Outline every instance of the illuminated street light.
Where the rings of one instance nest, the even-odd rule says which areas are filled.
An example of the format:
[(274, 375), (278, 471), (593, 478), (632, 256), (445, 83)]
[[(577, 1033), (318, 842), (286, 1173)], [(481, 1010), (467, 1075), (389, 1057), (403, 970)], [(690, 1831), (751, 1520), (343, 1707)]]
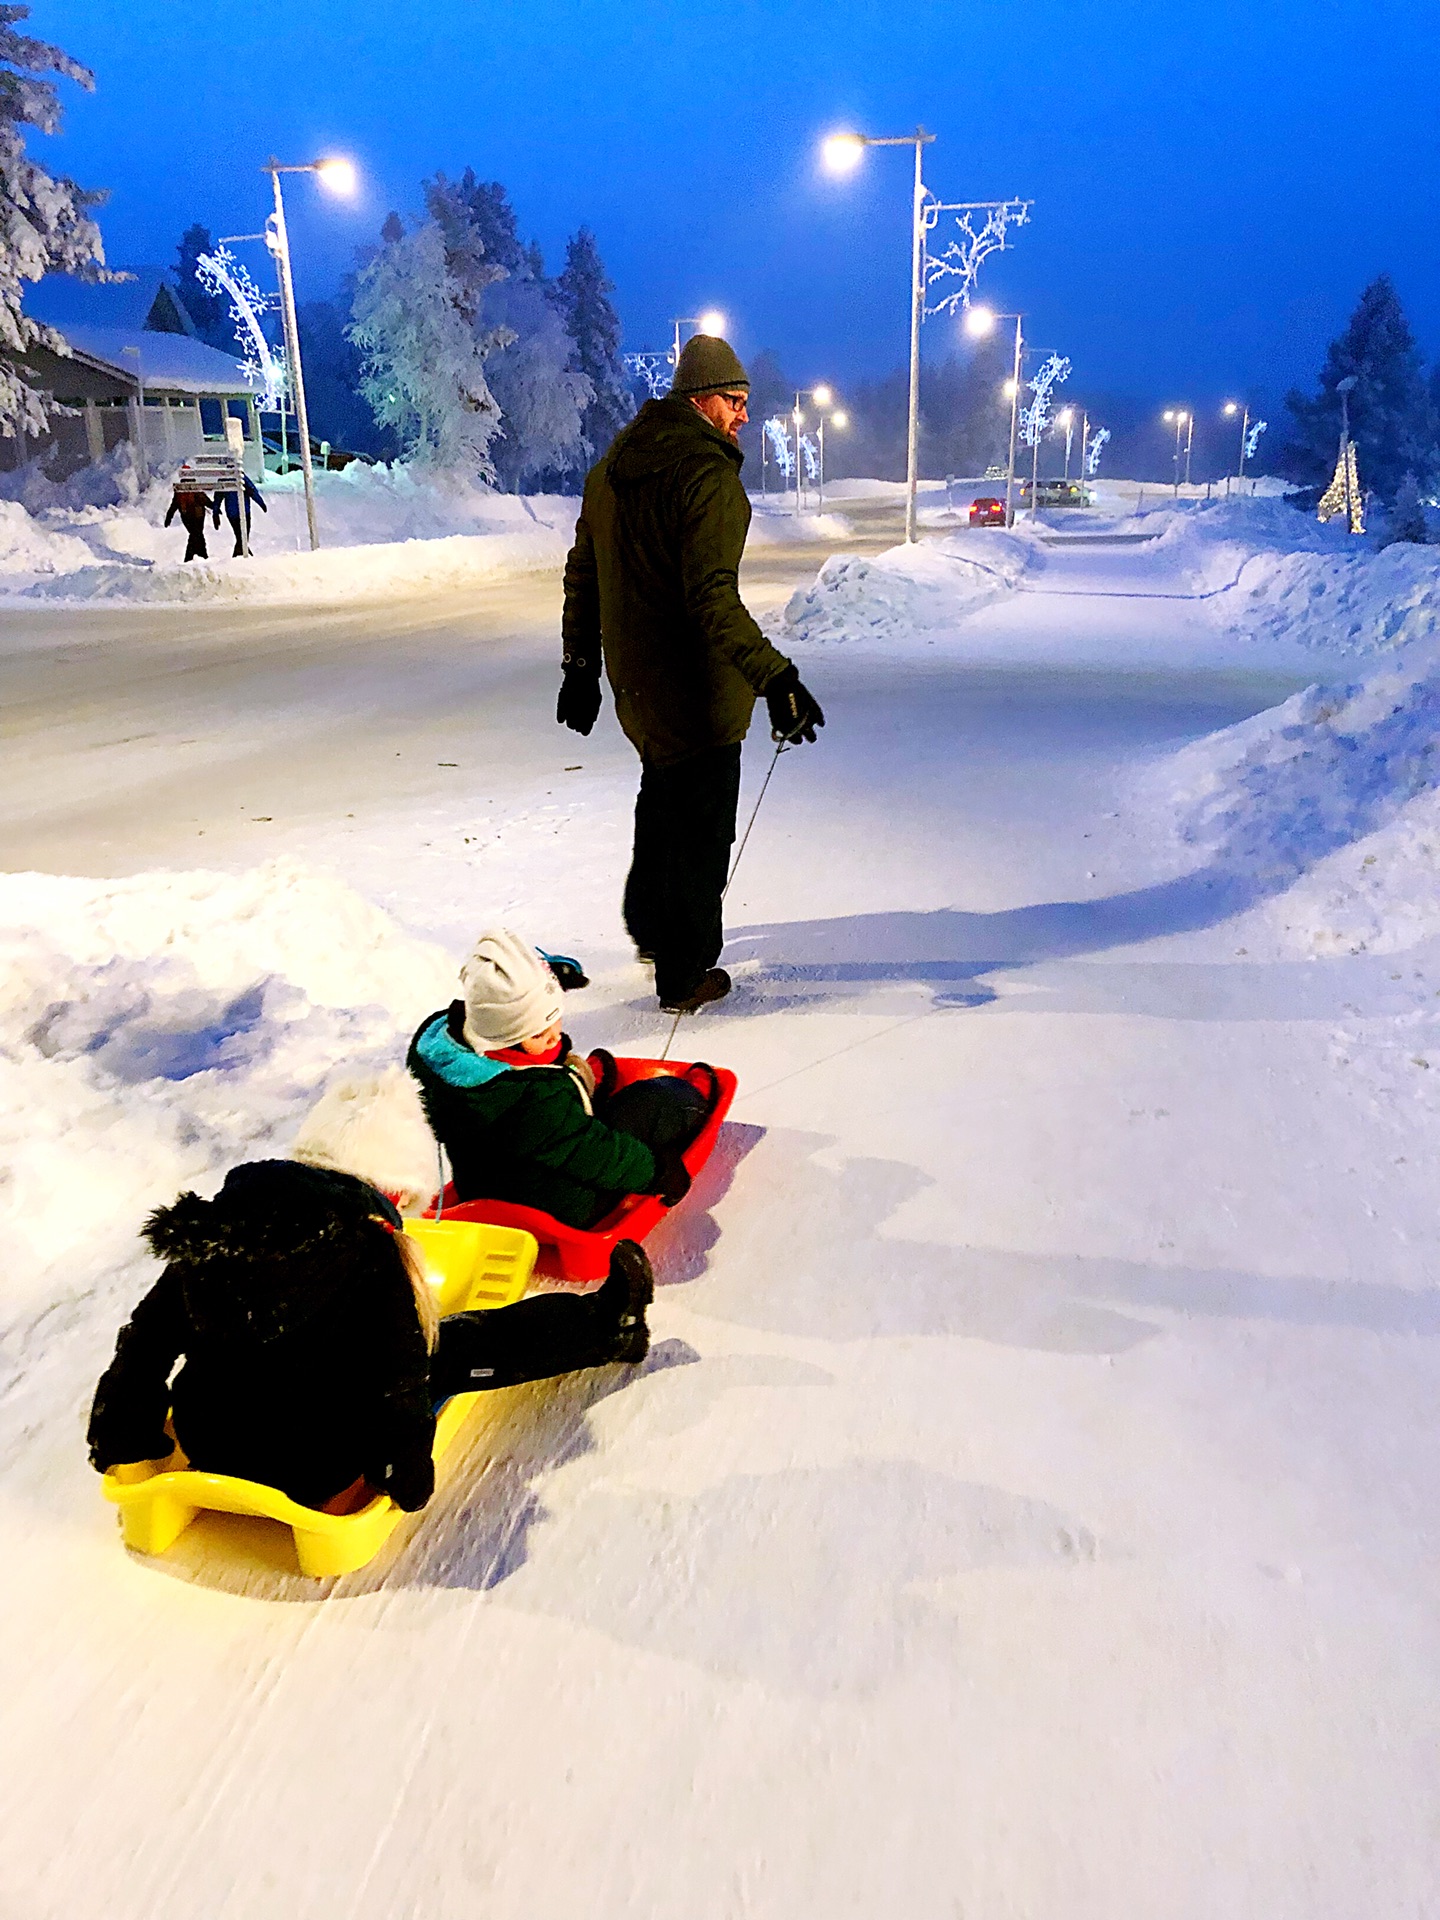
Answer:
[(726, 329), (726, 315), (718, 309), (707, 309), (697, 316), (677, 317), (673, 322), (673, 365), (678, 368), (681, 349), (681, 326), (692, 326), (698, 334), (714, 337), (723, 337)]
[(1188, 429), (1184, 450), (1185, 464), (1185, 485), (1190, 486), (1191, 456), (1193, 445), (1194, 413), (1192, 409), (1166, 409), (1162, 417), (1166, 423), (1174, 422), (1175, 442), (1173, 458), (1174, 474), (1174, 497), (1178, 500), (1180, 481), (1181, 442), (1182, 430)]
[(1073, 440), (1074, 407), (1067, 406), (1056, 414), (1056, 423), (1064, 427), (1066, 440), (1065, 455), (1064, 478), (1068, 483)]
[(972, 305), (965, 313), (963, 324), (964, 330), (974, 338), (984, 338), (993, 332), (997, 323), (997, 315), (986, 305)]
[(865, 145), (872, 144), (856, 134), (840, 132), (827, 137), (822, 144), (822, 161), (827, 171), (840, 178), (852, 173), (858, 166), (864, 155)]
[[(796, 391), (792, 417), (795, 425), (795, 454), (796, 518), (801, 514), (801, 495), (803, 454), (800, 442), (800, 430), (805, 421), (800, 402), (807, 397), (814, 403), (818, 416), (818, 485), (819, 504), (817, 510), (823, 510), (824, 442), (826, 409), (833, 409), (833, 391), (829, 385), (822, 383), (811, 389), (801, 389)], [(840, 426), (845, 424), (844, 415), (835, 414), (835, 419)]]
[(332, 192), (344, 197), (350, 197), (355, 192), (357, 184), (357, 173), (353, 163), (347, 159), (335, 157), (317, 163), (314, 170), (322, 185)]
[[(283, 324), (290, 385), (299, 435), (310, 549), (315, 552), (319, 546), (310, 439), (295, 306), (291, 260), (280, 178), (281, 173), (310, 173), (332, 192), (349, 195), (356, 186), (356, 170), (350, 161), (335, 156), (304, 164), (284, 165), (272, 156), (262, 169), (271, 175), (275, 207), (266, 224), (266, 245), (277, 261), (281, 286)], [(243, 522), (245, 503), (240, 501)]]
[(921, 126), (912, 135), (876, 137), (850, 131), (831, 134), (821, 144), (822, 163), (831, 174), (848, 175), (856, 169), (867, 147), (913, 146), (912, 238), (909, 396), (907, 434), (907, 480), (906, 541), (913, 544), (917, 538), (916, 498), (918, 474), (920, 331), (924, 305), (924, 263), (925, 191), (922, 174), (923, 148), (936, 138)]

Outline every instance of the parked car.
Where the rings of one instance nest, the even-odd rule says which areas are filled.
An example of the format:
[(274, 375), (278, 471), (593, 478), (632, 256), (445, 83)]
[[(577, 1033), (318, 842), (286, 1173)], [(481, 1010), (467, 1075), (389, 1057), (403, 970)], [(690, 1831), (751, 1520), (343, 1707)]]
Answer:
[(1006, 522), (1006, 507), (1003, 498), (992, 496), (978, 496), (972, 503), (969, 510), (969, 522), (971, 526), (1004, 526)]
[[(267, 432), (262, 437), (264, 463), (267, 473), (280, 474), (299, 470), (301, 464), (299, 438), (292, 433), (283, 449), (279, 437)], [(328, 443), (311, 437), (311, 459), (313, 468), (332, 471), (342, 471), (350, 464), (357, 461), (367, 465), (376, 464), (371, 456), (334, 447)]]
[[(1047, 479), (1039, 481), (1036, 490), (1036, 503), (1039, 508), (1082, 508), (1092, 505), (1092, 496), (1082, 482), (1073, 480)], [(1027, 506), (1030, 501), (1031, 484), (1028, 479), (1021, 481), (1021, 499)]]

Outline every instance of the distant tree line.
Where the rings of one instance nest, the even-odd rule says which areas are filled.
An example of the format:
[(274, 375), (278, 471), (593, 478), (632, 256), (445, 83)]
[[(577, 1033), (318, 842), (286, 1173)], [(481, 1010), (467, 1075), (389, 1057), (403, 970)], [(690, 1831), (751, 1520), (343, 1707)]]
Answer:
[[(408, 220), (391, 212), (375, 244), (360, 249), (335, 298), (303, 304), (298, 315), (311, 433), (354, 451), (468, 473), (510, 491), (571, 490), (633, 412), (635, 403), (620, 357), (620, 326), (594, 233), (583, 225), (568, 242), (563, 271), (551, 278), (537, 243), (521, 244), (516, 213), (502, 183), (482, 181), (468, 168), (458, 180), (439, 173), (422, 184), (424, 213)], [(224, 302), (204, 293), (195, 276), (196, 257), (212, 245), (207, 228), (189, 227), (177, 251), (176, 280), (202, 338), (233, 351), (233, 333)]]

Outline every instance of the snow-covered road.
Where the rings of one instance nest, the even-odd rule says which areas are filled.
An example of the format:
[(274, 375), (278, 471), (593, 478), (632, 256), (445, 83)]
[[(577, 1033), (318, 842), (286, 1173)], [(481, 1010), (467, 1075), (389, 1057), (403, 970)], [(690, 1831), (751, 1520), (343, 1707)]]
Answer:
[[(1430, 951), (1301, 962), (1251, 951), (1227, 916), (1236, 904), (1125, 804), (1133, 769), (1158, 751), (1275, 703), (1314, 674), (1275, 651), (1242, 668), (1163, 554), (1114, 545), (1049, 549), (1018, 592), (968, 615), (953, 647), (807, 649), (802, 668), (830, 716), (820, 745), (784, 756), (729, 903), (736, 994), (684, 1028), (680, 1048), (734, 1066), (742, 1089), (715, 1164), (657, 1239), (656, 1345), (647, 1367), (498, 1396), (428, 1512), (376, 1565), (323, 1595), (282, 1571), (227, 1572), (196, 1531), (157, 1566), (126, 1559), (81, 1448), (85, 1394), (144, 1267), (58, 1284), (53, 1306), (4, 1316), (15, 1366), (0, 1415), (2, 1911), (31, 1920), (548, 1920), (553, 1917), (974, 1920), (1340, 1920), (1435, 1911), (1437, 1343), (1433, 1177), (1403, 1103), (1346, 1070), (1356, 1040), (1410, 1005)], [(608, 715), (586, 742), (553, 727), (555, 577), (537, 575), (471, 601), (326, 614), (179, 611), (0, 617), (4, 865), (107, 875), (294, 857), (332, 871), (451, 953), (496, 914), (594, 962), (575, 1037), (635, 1049), (663, 1033), (617, 920), (634, 762)], [(774, 609), (817, 558), (766, 553), (751, 590)], [(752, 794), (768, 757), (757, 736), (746, 764)]]

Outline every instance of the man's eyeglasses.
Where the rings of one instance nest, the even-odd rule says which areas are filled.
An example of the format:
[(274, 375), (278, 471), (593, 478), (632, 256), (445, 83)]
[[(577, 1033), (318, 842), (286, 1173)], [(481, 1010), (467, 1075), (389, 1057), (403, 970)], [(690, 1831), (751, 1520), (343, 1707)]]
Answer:
[(737, 411), (748, 407), (748, 393), (721, 393), (719, 397), (728, 405)]

